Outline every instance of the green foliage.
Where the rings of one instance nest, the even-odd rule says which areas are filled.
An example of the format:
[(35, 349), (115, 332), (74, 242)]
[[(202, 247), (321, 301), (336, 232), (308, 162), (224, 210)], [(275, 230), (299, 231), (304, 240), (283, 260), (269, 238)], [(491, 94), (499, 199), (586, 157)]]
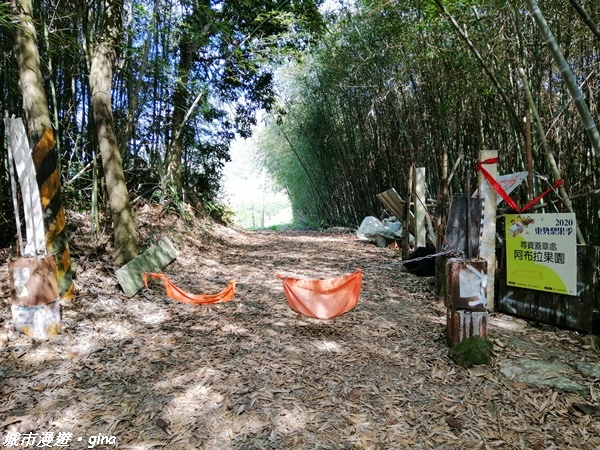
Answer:
[[(183, 215), (182, 201), (213, 202), (220, 188), (222, 166), (228, 159), (228, 148), (235, 135), (249, 136), (256, 121), (257, 110), (270, 108), (274, 101), (272, 72), (275, 62), (291, 52), (306, 45), (323, 26), (317, 3), (311, 0), (268, 3), (240, 1), (221, 3), (210, 2), (135, 0), (123, 14), (125, 29), (118, 47), (113, 80), (112, 105), (129, 193), (133, 199), (142, 198), (162, 202)], [(67, 181), (90, 161), (90, 155), (98, 152), (89, 107), (88, 68), (104, 5), (96, 0), (87, 3), (75, 2), (41, 2), (33, 6), (44, 75), (48, 82), (47, 89), (51, 112), (56, 110), (57, 136), (62, 154), (62, 179)], [(14, 47), (9, 2), (0, 5), (0, 41), (1, 45), (0, 86), (3, 109), (19, 112), (18, 73), (10, 52)], [(180, 130), (172, 128), (178, 113), (187, 122), (181, 127), (181, 160), (183, 188), (178, 195), (170, 189), (163, 175), (175, 137)], [(89, 207), (91, 178), (87, 173), (65, 188), (64, 196), (79, 210)], [(226, 218), (227, 213), (218, 209), (210, 209), (217, 216)], [(180, 62), (187, 59), (190, 66), (182, 67)], [(52, 97), (51, 88), (60, 94)], [(133, 128), (124, 133), (130, 123)]]
[(301, 217), (298, 221), (293, 224), (293, 228), (305, 230), (322, 230), (327, 228), (328, 226), (326, 222), (320, 219), (316, 218), (317, 219), (305, 218)]
[(10, 6), (9, 2), (2, 2), (0, 5), (0, 28), (3, 28), (9, 30), (12, 28), (13, 24), (11, 17), (11, 13)]
[(208, 201), (204, 201), (203, 206), (204, 210), (208, 212), (208, 215), (212, 218), (225, 225), (230, 226), (234, 224), (234, 219), (235, 213), (227, 206), (223, 204), (216, 202)]
[[(234, 212), (235, 216), (234, 222), (243, 228), (252, 229), (259, 229), (263, 220), (266, 228), (275, 225), (290, 225), (282, 222), (273, 224), (273, 220), (280, 220), (290, 206), (288, 199), (280, 195), (273, 195), (273, 193), (265, 193), (262, 197), (254, 200), (238, 200), (230, 206)], [(293, 218), (290, 218), (288, 222), (292, 222)]]
[[(501, 151), (501, 173), (525, 170), (524, 135), (511, 120), (497, 89), (434, 0), (360, 0), (322, 18), (315, 1), (264, 3), (242, 0), (223, 3), (159, 2), (156, 15), (153, 0), (135, 0), (128, 11), (114, 75), (112, 99), (119, 140), (125, 140), (124, 129), (133, 113), (133, 129), (128, 142), (120, 142), (130, 197), (163, 202), (182, 212), (184, 202), (215, 202), (231, 140), (237, 135), (249, 136), (257, 122), (257, 110), (271, 111), (261, 147), (262, 160), (280, 188), (287, 190), (297, 222), (311, 225), (357, 225), (364, 216), (383, 212), (376, 194), (393, 186), (405, 197), (408, 169), (412, 163), (427, 168), (429, 196), (435, 196), (445, 153), (451, 166), (463, 155), (453, 179), (452, 192), (462, 192), (468, 174), (473, 178), (478, 151), (484, 147)], [(522, 2), (498, 0), (443, 0), (443, 5), (469, 37), (487, 69), (494, 74), (520, 118), (525, 112), (524, 95), (516, 71), (520, 66), (526, 70), (552, 151), (556, 156), (568, 188), (575, 195), (600, 189), (597, 163), (578, 117), (544, 42)], [(98, 149), (92, 126), (88, 82), (89, 52), (103, 4), (75, 2), (38, 2), (33, 9), (49, 105), (56, 119), (63, 181), (67, 182), (87, 165)], [(594, 76), (599, 62), (597, 40), (569, 2), (547, 0), (540, 6), (586, 98), (593, 117), (599, 117), (600, 79)], [(17, 114), (21, 106), (9, 3), (0, 3), (0, 84), (2, 109)], [(190, 114), (181, 132), (183, 193), (176, 195), (167, 188), (163, 173), (176, 132), (172, 127), (174, 113)], [(575, 200), (578, 220), (589, 242), (600, 242), (600, 203), (595, 196), (582, 196)], [(63, 189), (67, 206), (86, 211), (90, 201), (92, 177), (86, 172)], [(600, 17), (599, 2), (580, 2), (592, 19)], [(183, 52), (190, 52), (190, 66), (185, 77), (178, 71)], [(548, 172), (544, 159), (537, 156), (533, 168), (545, 176)], [(7, 205), (8, 185), (0, 180), (0, 204)], [(175, 102), (176, 86), (183, 87), (183, 101)], [(539, 147), (539, 135), (533, 134), (533, 148)]]
[[(328, 33), (320, 44), (312, 47), (310, 54), (287, 64), (278, 75), (277, 85), (281, 99), (271, 115), (260, 145), (265, 165), (279, 184), (288, 190), (296, 216), (337, 225), (356, 225), (366, 216), (384, 212), (375, 194), (393, 187), (405, 198), (409, 165), (426, 166), (429, 195), (435, 197), (441, 176), (443, 156), (447, 155), (450, 168), (461, 157), (451, 188), (456, 193), (463, 192), (466, 178), (470, 177), (474, 186), (475, 163), (480, 149), (500, 149), (501, 174), (525, 170), (522, 123), (515, 124), (511, 109), (524, 115), (524, 96), (516, 71), (519, 66), (528, 67), (540, 106), (545, 112), (545, 126), (555, 126), (568, 132), (556, 131), (552, 145), (563, 157), (563, 166), (589, 174), (587, 189), (597, 189), (600, 180), (592, 174), (597, 164), (584, 140), (570, 140), (584, 132), (570, 105), (566, 107), (566, 94), (534, 25), (521, 4), (492, 0), (444, 0), (444, 6), (471, 41), (473, 48), (468, 47), (435, 0), (396, 2), (366, 0), (357, 3), (355, 9), (341, 13), (329, 24)], [(581, 77), (593, 70), (585, 64), (586, 53), (596, 59), (598, 52), (585, 37), (584, 24), (575, 22), (574, 28), (568, 27), (560, 15), (576, 13), (558, 2), (545, 2), (544, 7), (552, 16), (555, 33), (570, 50), (571, 60), (580, 70)], [(587, 208), (579, 204), (578, 217), (585, 217), (587, 232), (600, 238), (600, 223), (586, 209), (597, 210), (590, 198)], [(593, 103), (600, 99), (600, 85), (595, 81), (588, 91)], [(548, 174), (543, 157), (535, 159), (535, 171)], [(588, 49), (580, 53), (573, 49), (573, 41)], [(565, 153), (566, 142), (571, 142), (569, 155), (578, 155), (571, 160)], [(503, 90), (510, 105), (501, 97), (499, 88)], [(599, 13), (598, 8), (588, 3), (586, 7)], [(490, 82), (490, 72), (499, 84)], [(473, 47), (479, 52), (480, 60), (475, 57)], [(534, 134), (534, 147), (540, 143)]]
[(165, 211), (175, 214), (179, 216), (183, 219), (188, 221), (191, 220), (191, 216), (190, 211), (187, 204), (181, 199), (177, 190), (173, 184), (169, 183), (165, 183), (164, 188), (161, 193), (160, 199), (160, 203), (162, 204)]

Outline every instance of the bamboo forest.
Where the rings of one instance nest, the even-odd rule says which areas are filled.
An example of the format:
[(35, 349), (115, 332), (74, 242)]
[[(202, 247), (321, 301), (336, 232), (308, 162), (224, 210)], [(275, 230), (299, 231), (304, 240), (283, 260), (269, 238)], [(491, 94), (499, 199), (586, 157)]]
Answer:
[[(476, 176), (475, 163), (479, 149), (498, 149), (501, 174), (530, 170), (529, 187), (520, 192), (522, 203), (562, 178), (586, 241), (597, 243), (600, 238), (596, 146), (586, 135), (588, 123), (581, 119), (575, 101), (525, 1), (446, 2), (432, 1), (342, 3), (324, 8), (310, 1), (229, 3), (157, 2), (116, 2), (4, 4), (1, 11), (2, 69), (0, 73), (2, 111), (19, 116), (23, 108), (16, 40), (18, 16), (31, 9), (41, 64), (41, 75), (59, 156), (63, 199), (72, 208), (89, 210), (93, 218), (112, 201), (104, 175), (112, 170), (104, 160), (95, 109), (95, 70), (108, 77), (113, 153), (119, 152), (127, 196), (173, 204), (192, 198), (213, 205), (220, 187), (220, 175), (232, 138), (251, 134), (261, 110), (260, 152), (264, 165), (290, 197), (296, 221), (332, 225), (358, 225), (363, 217), (381, 209), (374, 195), (394, 186), (403, 196), (411, 164), (427, 168), (428, 194), (434, 199), (440, 182), (458, 164), (450, 184), (453, 192), (464, 192), (465, 178)], [(594, 124), (598, 116), (598, 5), (572, 2), (543, 1), (541, 9), (555, 43), (561, 50)], [(3, 176), (1, 188), (3, 245), (14, 235), (8, 176)], [(120, 14), (114, 30), (108, 29), (111, 10)], [(559, 174), (553, 172), (547, 157), (552, 153)], [(104, 59), (96, 58), (104, 48), (107, 53)]]
[[(600, 449), (600, 290), (598, 284), (600, 245), (600, 6), (599, 0), (8, 0), (0, 2), (0, 223), (0, 446), (8, 448), (251, 449), (508, 449)], [(231, 184), (230, 173), (249, 184)]]

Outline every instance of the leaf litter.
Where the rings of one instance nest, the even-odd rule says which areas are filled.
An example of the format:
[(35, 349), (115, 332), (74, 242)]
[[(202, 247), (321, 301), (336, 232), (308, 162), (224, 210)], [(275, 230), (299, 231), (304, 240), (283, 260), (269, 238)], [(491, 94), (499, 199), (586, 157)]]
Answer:
[[(433, 278), (417, 278), (397, 265), (365, 271), (360, 301), (354, 310), (328, 322), (302, 317), (288, 308), (277, 274), (310, 278), (326, 278), (398, 260), (397, 251), (359, 242), (355, 235), (341, 232), (246, 232), (208, 223), (192, 226), (164, 217), (156, 221), (157, 210), (149, 210), (139, 232), (144, 242), (155, 243), (166, 229), (179, 252), (177, 260), (163, 270), (182, 289), (196, 293), (218, 293), (230, 278), (238, 280), (234, 301), (206, 306), (183, 305), (167, 298), (158, 281), (129, 300), (120, 292), (106, 250), (100, 251), (82, 234), (73, 237), (73, 254), (78, 263), (77, 300), (63, 303), (62, 332), (56, 339), (38, 342), (12, 330), (7, 273), (0, 274), (3, 306), (0, 357), (0, 432), (70, 432), (84, 441), (72, 441), (71, 448), (87, 448), (87, 435), (116, 436), (119, 445), (101, 448), (162, 449), (587, 449), (600, 448), (600, 423), (597, 417), (600, 381), (580, 375), (577, 381), (589, 389), (587, 396), (513, 381), (500, 373), (499, 362), (520, 358), (537, 347), (556, 350), (560, 362), (574, 367), (578, 362), (599, 363), (598, 353), (581, 343), (579, 333), (533, 324), (497, 313), (491, 317), (487, 335), (496, 342), (493, 366), (462, 369), (449, 360), (445, 332), (445, 309), (434, 293)], [(508, 344), (515, 339), (531, 343), (528, 350)]]

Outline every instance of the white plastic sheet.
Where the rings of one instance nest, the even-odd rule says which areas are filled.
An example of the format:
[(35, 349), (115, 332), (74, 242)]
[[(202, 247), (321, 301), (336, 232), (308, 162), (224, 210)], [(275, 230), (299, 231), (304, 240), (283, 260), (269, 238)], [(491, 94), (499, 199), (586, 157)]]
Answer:
[[(402, 227), (400, 222), (386, 221), (392, 227), (388, 226), (374, 216), (366, 216), (363, 220), (357, 232), (357, 236), (360, 240), (371, 241), (376, 240), (378, 236), (382, 236), (388, 239), (397, 239), (401, 237), (402, 231)], [(398, 225), (392, 225), (390, 224), (400, 224)], [(391, 229), (393, 228), (397, 228), (397, 230)]]
[(46, 250), (45, 235), (41, 202), (36, 179), (36, 175), (33, 161), (31, 155), (26, 132), (21, 118), (11, 119), (10, 151), (12, 155), (21, 187), (25, 219), (27, 240), (23, 256), (27, 256), (46, 255)]

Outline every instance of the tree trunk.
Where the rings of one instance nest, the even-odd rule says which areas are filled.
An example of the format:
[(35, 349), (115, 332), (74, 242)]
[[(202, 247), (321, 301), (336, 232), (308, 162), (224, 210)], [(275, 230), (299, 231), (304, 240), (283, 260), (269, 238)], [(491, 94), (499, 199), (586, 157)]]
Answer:
[[(549, 148), (543, 126), (530, 90), (529, 87), (529, 82), (523, 69), (519, 67), (518, 72), (522, 81), (524, 90), (529, 107), (534, 118), (539, 137), (542, 150), (546, 156), (547, 162), (555, 180), (561, 179), (560, 171), (552, 153)], [(565, 206), (569, 212), (573, 213), (575, 212), (571, 201), (564, 185), (558, 187), (560, 196)], [(579, 244), (586, 245), (585, 239), (581, 231), (579, 226), (576, 227), (577, 240)]]
[(74, 294), (73, 277), (66, 228), (65, 214), (60, 191), (60, 177), (58, 167), (58, 155), (55, 144), (54, 134), (43, 84), (36, 32), (32, 18), (32, 6), (30, 0), (13, 0), (12, 7), (17, 23), (16, 44), (24, 111), (26, 115), (29, 142), (35, 167), (44, 217), (44, 225), (46, 232), (46, 249), (48, 253), (55, 256), (58, 273), (59, 294), (64, 298), (72, 298)]
[(179, 44), (180, 56), (178, 67), (178, 78), (173, 96), (173, 111), (171, 128), (173, 139), (170, 146), (167, 163), (167, 184), (171, 189), (170, 194), (176, 193), (179, 200), (183, 200), (183, 187), (181, 169), (183, 147), (182, 142), (182, 128), (184, 124), (185, 113), (188, 99), (187, 84), (191, 68), (193, 51), (190, 47), (190, 38), (187, 31), (184, 31)]
[(92, 57), (90, 69), (90, 85), (92, 97), (92, 105), (95, 125), (105, 178), (114, 235), (114, 251), (112, 256), (114, 264), (119, 266), (128, 262), (139, 254), (138, 238), (133, 218), (116, 134), (111, 101), (113, 67), (116, 55), (115, 50), (119, 43), (122, 25), (123, 0), (105, 0), (103, 28), (100, 38), (92, 52)]

